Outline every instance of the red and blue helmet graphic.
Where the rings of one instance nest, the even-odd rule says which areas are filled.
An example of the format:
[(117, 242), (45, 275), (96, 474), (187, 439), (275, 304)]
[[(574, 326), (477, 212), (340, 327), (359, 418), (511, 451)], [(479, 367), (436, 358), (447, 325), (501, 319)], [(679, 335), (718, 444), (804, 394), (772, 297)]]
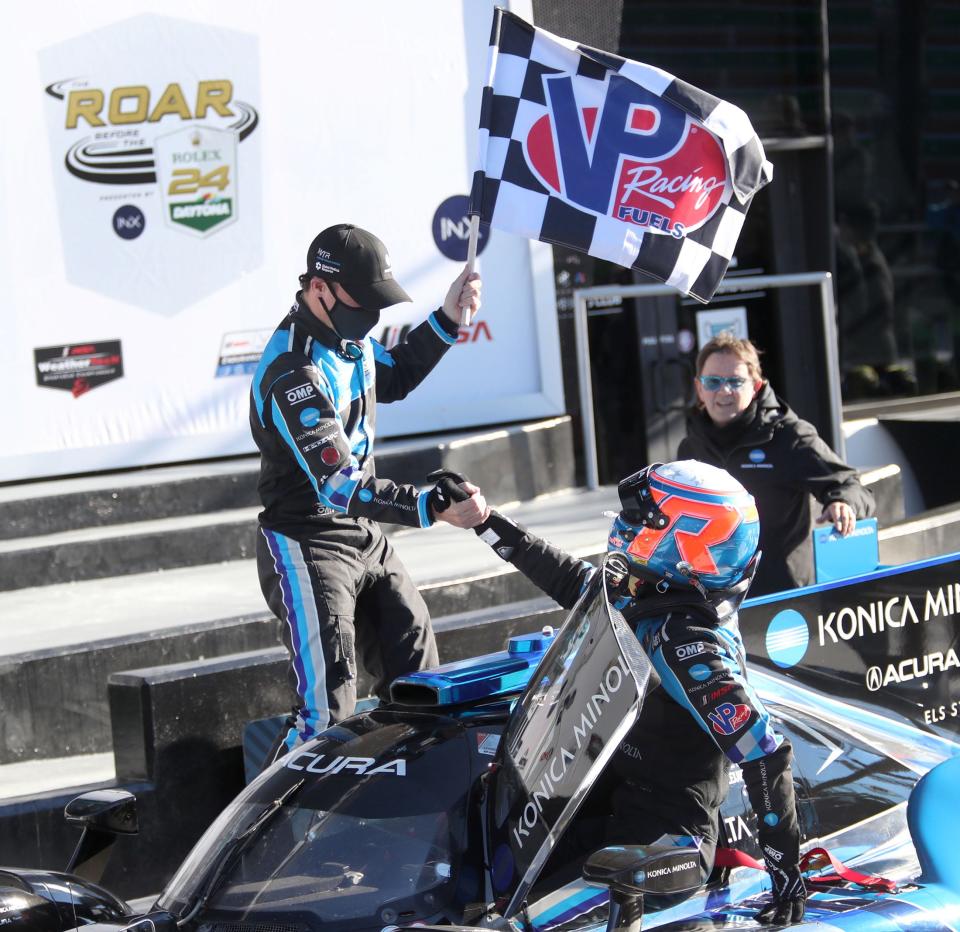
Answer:
[(608, 550), (620, 552), (627, 560), (634, 575), (683, 587), (693, 585), (691, 577), (695, 577), (704, 588), (712, 590), (728, 588), (740, 580), (754, 555), (759, 541), (759, 519), (754, 499), (739, 482), (722, 469), (691, 460), (660, 465), (651, 470), (647, 480), (652, 498), (660, 510), (669, 520), (664, 528), (651, 528), (627, 521), (621, 513), (614, 521), (608, 541)]
[(720, 206), (725, 189), (731, 184), (728, 165), (721, 141), (679, 107), (625, 77), (613, 74), (607, 82), (580, 82), (568, 75), (544, 76), (547, 112), (531, 125), (524, 141), (524, 155), (531, 170), (545, 186), (579, 208), (654, 232), (679, 238), (705, 224)]

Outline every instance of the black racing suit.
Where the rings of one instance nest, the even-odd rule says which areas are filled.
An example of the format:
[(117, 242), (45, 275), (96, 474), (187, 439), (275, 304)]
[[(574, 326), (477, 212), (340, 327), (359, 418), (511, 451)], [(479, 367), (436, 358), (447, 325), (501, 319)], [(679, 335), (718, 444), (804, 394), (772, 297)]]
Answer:
[(344, 355), (339, 338), (305, 306), (296, 302), (270, 339), (251, 384), (250, 429), (261, 452), (260, 495), (264, 505), (257, 540), (258, 572), (266, 601), (283, 623), (284, 638), (291, 655), (291, 678), (299, 698), (297, 715), (284, 739), (287, 750), (354, 712), (357, 653), (381, 690), (397, 675), (437, 664), (438, 659), (427, 607), (381, 530), (378, 521), (428, 528), (433, 522), (428, 493), (376, 477), (373, 454), (376, 402), (401, 400), (424, 379), (457, 338), (457, 327), (439, 310), (410, 332), (405, 341), (388, 350), (372, 338), (363, 339), (357, 360)]
[(750, 592), (755, 596), (812, 584), (814, 577), (811, 537), (810, 494), (824, 507), (838, 500), (850, 505), (859, 519), (874, 514), (873, 494), (860, 483), (857, 471), (840, 460), (809, 423), (801, 419), (766, 384), (750, 407), (729, 425), (717, 427), (703, 410), (690, 414), (687, 423), (688, 434), (679, 444), (678, 459), (694, 459), (725, 469), (755, 497), (760, 519), (760, 549), (764, 554)]
[[(792, 751), (789, 741), (776, 732), (768, 712), (748, 681), (737, 611), (749, 586), (749, 578), (726, 591), (709, 593), (706, 600), (694, 589), (673, 589), (661, 595), (651, 583), (641, 583), (636, 596), (625, 595), (615, 603), (641, 642), (661, 682), (647, 692), (637, 723), (620, 745), (607, 769), (617, 775), (604, 820), (583, 823), (574, 842), (585, 854), (605, 844), (647, 844), (667, 833), (702, 838), (701, 859), (704, 880), (709, 873), (718, 839), (718, 812), (726, 795), (728, 762), (739, 764), (758, 823), (759, 842), (778, 897), (796, 898), (804, 895), (799, 869), (799, 832), (791, 768)], [(573, 608), (596, 568), (569, 555), (493, 511), (480, 537), (564, 608)]]

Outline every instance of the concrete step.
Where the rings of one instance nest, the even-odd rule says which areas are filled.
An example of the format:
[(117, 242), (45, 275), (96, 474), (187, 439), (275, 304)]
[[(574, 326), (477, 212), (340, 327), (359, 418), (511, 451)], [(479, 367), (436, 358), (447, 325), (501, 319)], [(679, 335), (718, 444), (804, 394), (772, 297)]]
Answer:
[(44, 535), (0, 541), (0, 591), (5, 591), (164, 570), (215, 562), (247, 559), (254, 557), (258, 507), (253, 507), (95, 527), (87, 527)]
[[(187, 468), (146, 471), (115, 477), (122, 485), (94, 486), (91, 478), (70, 481), (59, 494), (55, 483), (0, 489), (0, 528), (8, 516), (7, 539), (0, 539), (0, 592), (250, 558), (254, 555), (257, 513), (255, 463), (242, 466), (219, 464), (213, 475), (191, 474)], [(434, 438), (394, 445), (377, 463), (380, 474), (424, 485), (429, 471), (440, 466), (467, 473), (462, 460), (470, 459), (470, 475), (493, 501), (529, 498), (573, 485), (573, 456), (569, 441), (569, 419), (563, 418), (483, 434), (475, 432), (452, 439)], [(26, 513), (33, 509), (37, 519), (30, 525)], [(239, 507), (222, 507), (231, 501)], [(531, 469), (530, 459), (540, 464)]]
[[(259, 457), (250, 456), (190, 465), (161, 467), (0, 486), (0, 540), (56, 535), (82, 528), (102, 527), (260, 507), (257, 491)], [(470, 474), (498, 500), (519, 500), (574, 485), (572, 432), (567, 416), (494, 430), (479, 430), (379, 442), (377, 448), (377, 473), (401, 482), (425, 485), (428, 472), (443, 467)]]
[[(108, 677), (113, 672), (271, 647), (280, 644), (279, 624), (264, 606), (253, 559), (210, 565), (2, 592), (0, 602), (4, 639), (0, 670), (0, 763), (107, 751), (111, 745), (106, 698)], [(428, 530), (404, 530), (390, 538), (424, 596), (440, 632), (447, 617), (476, 611), (475, 624), (482, 626), (483, 612), (541, 596), (531, 583), (502, 561), (471, 533), (441, 525)], [(578, 556), (594, 555), (602, 545), (610, 522), (601, 512), (616, 506), (616, 490), (608, 488), (589, 493), (573, 489), (505, 509), (519, 520)], [(466, 633), (459, 634), (463, 644), (472, 643)]]

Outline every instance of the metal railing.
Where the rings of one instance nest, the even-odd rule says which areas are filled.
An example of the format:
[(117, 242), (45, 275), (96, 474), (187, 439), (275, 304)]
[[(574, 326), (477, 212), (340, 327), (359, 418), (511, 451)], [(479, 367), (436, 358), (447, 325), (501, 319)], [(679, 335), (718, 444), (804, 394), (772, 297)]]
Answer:
[[(587, 302), (592, 299), (615, 297), (626, 298), (677, 294), (676, 288), (663, 284), (597, 286), (577, 290), (573, 292), (575, 336), (586, 483), (588, 489), (596, 489), (599, 483), (587, 314)], [(722, 280), (715, 293), (722, 294), (752, 290), (818, 286), (821, 312), (826, 338), (827, 382), (836, 452), (843, 458), (844, 448), (841, 426), (841, 402), (836, 317), (831, 274), (827, 272), (750, 276)]]

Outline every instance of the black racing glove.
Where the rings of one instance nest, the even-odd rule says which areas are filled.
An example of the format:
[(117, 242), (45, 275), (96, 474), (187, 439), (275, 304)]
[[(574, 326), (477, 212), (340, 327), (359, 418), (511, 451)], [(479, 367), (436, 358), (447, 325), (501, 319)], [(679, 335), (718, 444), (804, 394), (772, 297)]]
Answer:
[(438, 514), (447, 510), (453, 502), (466, 500), (471, 496), (459, 486), (469, 480), (461, 474), (448, 470), (441, 469), (431, 472), (427, 478), (436, 483), (430, 492), (428, 501), (434, 512)]
[(785, 925), (800, 921), (804, 914), (806, 890), (799, 866), (800, 837), (791, 767), (792, 749), (788, 740), (784, 740), (779, 748), (761, 758), (741, 764), (746, 790), (758, 821), (758, 838), (766, 867), (772, 882), (772, 901), (757, 914), (758, 922)]
[(474, 528), (478, 536), (486, 543), (504, 560), (509, 561), (516, 547), (524, 538), (524, 530), (515, 523), (498, 512), (492, 509), (486, 521)]
[(798, 864), (781, 867), (764, 849), (764, 861), (772, 882), (772, 901), (758, 913), (756, 918), (761, 923), (782, 926), (793, 924), (801, 921), (805, 912), (806, 887)]

